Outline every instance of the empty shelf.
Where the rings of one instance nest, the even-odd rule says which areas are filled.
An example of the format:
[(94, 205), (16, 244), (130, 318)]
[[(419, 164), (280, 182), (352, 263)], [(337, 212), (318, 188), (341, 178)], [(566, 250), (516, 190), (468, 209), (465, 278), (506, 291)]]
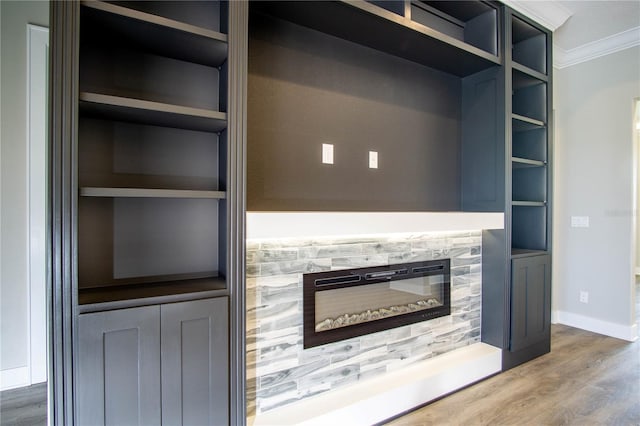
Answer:
[(263, 1), (252, 3), (252, 11), (263, 13), (313, 29), (365, 46), (461, 77), (473, 74), (501, 63), (498, 56), (416, 22), (367, 2), (327, 1)]
[(542, 161), (516, 157), (512, 157), (512, 165), (514, 168), (535, 167), (541, 167), (546, 165), (546, 163)]
[(518, 201), (514, 200), (513, 202), (512, 200), (512, 206), (521, 207), (543, 207), (546, 205), (546, 201)]
[(548, 76), (538, 71), (516, 62), (513, 62), (512, 67), (513, 69), (518, 71), (531, 77), (544, 82), (548, 82)]
[(225, 279), (216, 275), (192, 278), (194, 277), (184, 273), (184, 277), (174, 276), (171, 281), (165, 281), (163, 277), (157, 277), (158, 281), (138, 283), (127, 284), (125, 280), (116, 280), (112, 283), (101, 287), (89, 288), (80, 288), (78, 294), (78, 300), (81, 312), (90, 312), (100, 310), (121, 308), (151, 304), (162, 302), (170, 302), (223, 295), (227, 294), (227, 288)]
[(512, 114), (513, 122), (513, 131), (522, 131), (531, 130), (537, 128), (545, 127), (545, 123), (542, 121), (520, 115), (514, 113)]
[(226, 61), (228, 48), (226, 35), (215, 31), (113, 4), (100, 1), (83, 1), (83, 27), (98, 31), (103, 31), (111, 37), (119, 37), (128, 43), (159, 54), (181, 60), (217, 67)]
[(548, 252), (544, 250), (523, 249), (519, 248), (512, 248), (511, 253), (511, 258), (516, 258), (527, 257), (531, 256), (548, 254)]
[(149, 198), (194, 198), (217, 199), (224, 199), (227, 194), (223, 191), (211, 191), (189, 190), (157, 189), (133, 188), (92, 187), (82, 187), (80, 190), (80, 196), (89, 197), (126, 197)]
[(81, 92), (79, 96), (80, 104), (80, 111), (85, 114), (122, 121), (127, 121), (160, 126), (212, 132), (218, 132), (226, 128), (226, 113), (210, 110), (163, 103), (110, 95), (87, 92)]

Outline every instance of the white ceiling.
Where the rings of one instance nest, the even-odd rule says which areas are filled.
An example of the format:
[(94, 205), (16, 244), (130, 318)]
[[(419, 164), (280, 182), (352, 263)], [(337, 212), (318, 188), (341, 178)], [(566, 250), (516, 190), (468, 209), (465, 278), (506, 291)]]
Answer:
[(640, 45), (640, 0), (501, 0), (506, 4), (526, 15), (548, 28), (554, 31), (554, 67), (561, 68), (573, 65), (613, 53), (631, 47)]
[(565, 50), (573, 49), (640, 26), (640, 0), (630, 1), (617, 0), (581, 1), (575, 0), (571, 1), (559, 1), (560, 5), (571, 11), (571, 15), (564, 24), (559, 27), (554, 33), (554, 43)]

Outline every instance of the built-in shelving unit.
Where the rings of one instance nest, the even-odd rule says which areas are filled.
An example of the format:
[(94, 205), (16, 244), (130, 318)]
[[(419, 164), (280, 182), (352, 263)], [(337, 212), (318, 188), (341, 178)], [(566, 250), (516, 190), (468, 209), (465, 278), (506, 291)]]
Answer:
[(82, 1), (80, 19), (78, 166), (78, 300), (81, 305), (120, 301), (124, 307), (144, 303), (145, 298), (224, 290), (226, 204), (219, 202), (226, 198), (225, 155), (227, 118), (227, 65), (226, 4), (217, 2), (122, 2)]
[[(250, 4), (251, 15), (249, 77), (256, 76), (249, 98), (247, 200), (248, 210), (260, 211), (477, 211), (478, 207), (463, 206), (463, 194), (482, 199), (480, 210), (495, 211), (504, 207), (504, 201), (486, 200), (484, 191), (478, 191), (473, 181), (487, 180), (487, 185), (497, 186), (504, 178), (493, 179), (497, 158), (488, 159), (480, 165), (476, 153), (504, 135), (497, 125), (498, 104), (496, 79), (502, 60), (499, 50), (498, 28), (502, 11), (497, 3), (479, 1), (449, 2), (445, 1), (369, 2), (329, 1), (281, 2), (257, 1)], [(336, 161), (333, 166), (321, 165), (315, 147), (335, 141)], [(379, 151), (381, 167), (374, 171), (362, 161), (368, 149)], [(309, 91), (313, 87), (343, 95), (344, 102)], [(474, 165), (461, 164), (460, 157)]]
[(510, 50), (507, 54), (506, 76), (510, 83), (511, 92), (506, 101), (511, 108), (510, 133), (508, 137), (507, 151), (511, 152), (511, 164), (510, 177), (511, 197), (508, 203), (510, 212), (507, 229), (510, 236), (510, 270), (507, 291), (509, 295), (508, 315), (505, 350), (503, 354), (503, 368), (508, 369), (548, 352), (550, 348), (550, 309), (551, 277), (550, 208), (551, 169), (550, 148), (551, 77), (550, 32), (510, 10), (507, 14), (506, 33), (510, 35)]
[(243, 319), (244, 209), (244, 139), (246, 72), (247, 3), (221, 0), (103, 1), (71, 0), (51, 3), (51, 177), (53, 317), (52, 357), (61, 360), (52, 372), (55, 413), (52, 425), (110, 424), (241, 424), (244, 420), (244, 326)]
[(479, 49), (492, 55), (497, 55), (498, 49), (498, 12), (496, 7), (481, 1), (443, 1), (415, 0), (411, 1), (410, 20), (414, 23), (422, 24), (431, 30), (435, 30), (447, 36), (463, 42), (468, 45)]
[[(220, 22), (207, 18), (207, 12), (203, 10), (203, 16), (183, 14), (167, 1), (168, 7), (158, 7), (149, 2), (141, 5), (134, 2), (124, 2), (128, 7), (102, 1), (82, 1), (82, 17), (83, 25), (97, 25), (109, 35), (109, 39), (116, 39), (121, 43), (125, 43), (136, 48), (158, 53), (168, 57), (214, 67), (218, 67), (225, 63), (227, 56), (227, 35), (220, 31)], [(167, 18), (162, 14), (178, 15), (190, 20), (198, 20), (198, 25)]]
[(454, 2), (428, 1), (410, 2), (411, 7), (405, 7), (403, 2), (331, 2), (325, 1), (281, 2), (261, 1), (251, 5), (252, 9), (366, 46), (462, 77), (473, 74), (501, 63), (497, 53), (498, 35), (497, 27), (498, 17), (497, 8), (487, 2)]
[[(502, 348), (504, 369), (544, 352), (545, 327), (532, 341), (513, 332), (546, 321), (549, 290), (551, 182), (551, 33), (496, 1), (254, 1), (88, 1), (52, 3), (52, 265), (55, 354), (66, 366), (53, 372), (59, 424), (100, 423), (109, 415), (119, 424), (137, 423), (242, 424), (245, 420), (244, 230), (245, 208), (260, 210), (487, 212), (504, 215), (504, 228), (483, 230), (483, 341)], [(321, 143), (336, 143), (335, 168), (319, 162)], [(154, 395), (132, 403), (121, 396), (141, 383)], [(366, 152), (379, 151), (379, 168), (368, 168)], [(265, 210), (251, 204), (255, 193), (266, 198)], [(269, 167), (273, 181), (254, 175)], [(267, 71), (251, 82), (251, 67)], [(106, 377), (117, 379), (110, 388), (99, 381)], [(543, 282), (533, 295), (528, 285)], [(105, 357), (124, 362), (104, 364)], [(302, 159), (314, 157), (312, 168)], [(245, 169), (248, 189), (245, 204)]]
[(515, 64), (514, 68), (521, 70), (525, 67), (537, 73), (547, 76), (547, 34), (540, 29), (517, 16), (513, 16), (511, 21), (512, 31), (512, 59)]
[(511, 153), (512, 157), (511, 184), (512, 193), (511, 230), (512, 256), (544, 252), (547, 250), (548, 196), (548, 98), (549, 94), (547, 68), (547, 36), (545, 32), (515, 15), (511, 15), (512, 44), (510, 73), (512, 94), (511, 101)]

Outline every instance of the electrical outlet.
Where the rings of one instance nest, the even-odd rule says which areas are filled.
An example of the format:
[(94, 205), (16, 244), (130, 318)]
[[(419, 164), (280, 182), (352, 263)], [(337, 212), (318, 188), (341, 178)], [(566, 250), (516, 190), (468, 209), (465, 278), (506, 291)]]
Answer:
[(586, 291), (580, 291), (580, 302), (583, 303), (588, 304), (589, 302), (589, 293)]

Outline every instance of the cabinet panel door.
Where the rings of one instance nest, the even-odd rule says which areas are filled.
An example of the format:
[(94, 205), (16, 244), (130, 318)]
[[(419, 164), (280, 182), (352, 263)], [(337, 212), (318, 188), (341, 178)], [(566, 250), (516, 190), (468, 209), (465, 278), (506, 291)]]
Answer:
[(551, 289), (550, 260), (549, 255), (512, 259), (511, 326), (511, 351), (516, 351), (531, 345), (550, 338), (550, 293)]
[(160, 393), (160, 311), (158, 306), (142, 307), (78, 315), (78, 355), (77, 384), (77, 425), (156, 425), (160, 423), (161, 402)]
[(229, 420), (228, 402), (229, 388), (228, 327), (228, 298), (224, 297), (162, 305), (161, 310), (162, 345), (161, 349), (162, 369), (162, 400), (163, 404), (162, 419), (163, 425), (227, 425)]

